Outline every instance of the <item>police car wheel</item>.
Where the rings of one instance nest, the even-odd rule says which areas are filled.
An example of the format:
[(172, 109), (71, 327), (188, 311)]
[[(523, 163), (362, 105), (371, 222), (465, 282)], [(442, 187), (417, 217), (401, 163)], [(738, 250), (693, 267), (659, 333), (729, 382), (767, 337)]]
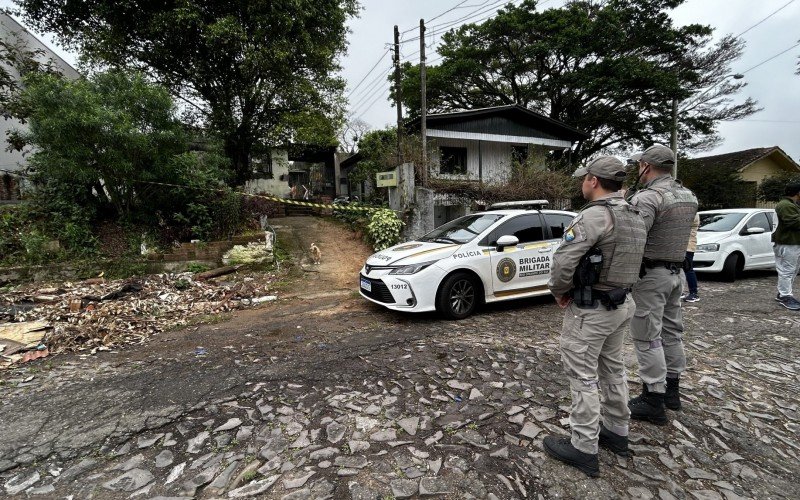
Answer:
[(437, 299), (437, 310), (448, 319), (462, 319), (467, 317), (473, 313), (478, 303), (479, 297), (479, 289), (473, 277), (465, 273), (457, 273), (448, 277), (442, 284)]

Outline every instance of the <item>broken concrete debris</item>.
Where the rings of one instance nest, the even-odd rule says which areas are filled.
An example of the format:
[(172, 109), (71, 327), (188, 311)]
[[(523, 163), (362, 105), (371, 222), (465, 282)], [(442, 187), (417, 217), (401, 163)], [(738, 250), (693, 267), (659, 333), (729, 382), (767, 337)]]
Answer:
[[(190, 272), (152, 275), (134, 280), (107, 280), (98, 278), (72, 283), (62, 283), (57, 287), (43, 287), (35, 284), (20, 286), (0, 295), (0, 369), (19, 363), (66, 351), (94, 353), (123, 345), (140, 343), (151, 336), (178, 327), (185, 326), (198, 317), (223, 314), (238, 309), (276, 300), (277, 296), (270, 292), (276, 276), (270, 273), (257, 272), (229, 275), (239, 270), (241, 266), (228, 266), (195, 275)], [(186, 284), (178, 290), (173, 284), (180, 280)]]

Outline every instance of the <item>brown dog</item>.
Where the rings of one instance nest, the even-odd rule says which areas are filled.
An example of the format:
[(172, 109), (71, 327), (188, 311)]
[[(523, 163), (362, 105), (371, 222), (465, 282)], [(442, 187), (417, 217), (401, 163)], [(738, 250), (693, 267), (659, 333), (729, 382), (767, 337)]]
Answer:
[(320, 264), (321, 262), (321, 250), (317, 247), (315, 243), (311, 243), (310, 248), (311, 257), (314, 264)]

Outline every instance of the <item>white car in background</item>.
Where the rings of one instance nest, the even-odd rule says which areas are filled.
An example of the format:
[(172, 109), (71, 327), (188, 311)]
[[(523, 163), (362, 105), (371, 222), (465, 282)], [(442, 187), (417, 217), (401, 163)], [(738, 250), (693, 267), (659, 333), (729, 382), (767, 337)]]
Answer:
[(369, 257), (359, 276), (359, 292), (366, 299), (393, 310), (414, 312), (437, 311), (449, 319), (462, 319), (473, 313), (480, 304), (550, 294), (547, 285), (553, 253), (560, 243), (564, 232), (576, 214), (571, 212), (543, 209), (548, 203), (543, 200), (494, 204), (488, 211), (471, 214), (446, 223), (416, 241), (406, 242), (381, 251)]
[(777, 215), (773, 209), (726, 209), (699, 212), (700, 224), (696, 251), (694, 255), (693, 268), (697, 273), (721, 273), (724, 279), (732, 282), (743, 270), (766, 269), (775, 269), (775, 263), (771, 235), (777, 226)]

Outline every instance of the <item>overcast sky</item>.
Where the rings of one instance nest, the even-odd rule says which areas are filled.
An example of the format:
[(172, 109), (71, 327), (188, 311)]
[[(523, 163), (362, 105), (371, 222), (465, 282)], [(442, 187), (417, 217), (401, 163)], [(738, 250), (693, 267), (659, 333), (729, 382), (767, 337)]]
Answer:
[[(387, 100), (388, 86), (385, 78), (369, 86), (380, 70), (388, 69), (392, 63), (389, 54), (381, 56), (392, 41), (394, 24), (398, 24), (401, 32), (412, 29), (403, 36), (407, 39), (418, 36), (419, 19), (424, 18), (429, 27), (454, 21), (478, 10), (484, 0), (469, 0), (460, 7), (437, 19), (431, 19), (459, 4), (462, 0), (406, 0), (400, 3), (381, 0), (362, 0), (363, 9), (359, 18), (352, 21), (349, 52), (343, 60), (343, 72), (352, 90), (382, 56), (378, 66), (351, 96), (351, 110), (375, 128), (396, 123), (396, 112)], [(795, 159), (800, 159), (800, 76), (794, 74), (800, 47), (796, 48), (746, 73), (744, 81), (748, 84), (740, 95), (755, 98), (764, 110), (745, 120), (723, 123), (719, 128), (725, 142), (707, 154), (721, 153), (756, 147), (779, 146)], [(741, 33), (790, 1), (788, 0), (688, 0), (671, 14), (678, 25), (697, 23), (710, 25), (715, 28), (715, 37)], [(787, 7), (743, 35), (747, 43), (743, 56), (732, 68), (734, 72), (743, 72), (797, 43), (800, 38), (800, 1), (792, 1)], [(419, 41), (402, 44), (402, 54), (414, 62), (418, 62)], [(564, 0), (540, 1), (541, 9), (564, 5)], [(435, 64), (437, 54), (428, 52), (429, 61)], [(493, 11), (474, 17), (470, 22), (478, 21)], [(484, 4), (489, 7), (497, 2), (489, 1)]]
[[(703, 23), (715, 27), (715, 37), (743, 32), (788, 3), (786, 7), (743, 35), (747, 45), (743, 57), (733, 65), (733, 72), (745, 73), (746, 86), (741, 95), (755, 98), (764, 110), (747, 119), (721, 124), (720, 129), (724, 142), (708, 154), (721, 153), (756, 147), (779, 146), (795, 159), (800, 159), (800, 76), (794, 74), (800, 45), (753, 70), (749, 69), (796, 44), (800, 38), (800, 0), (688, 0), (672, 13), (677, 24)], [(453, 23), (466, 16), (473, 16), (454, 25), (478, 21), (490, 15), (504, 4), (494, 0), (360, 0), (362, 7), (360, 17), (350, 21), (349, 52), (342, 60), (343, 74), (349, 85), (351, 112), (377, 129), (396, 122), (396, 112), (387, 100), (388, 84), (385, 77), (392, 64), (387, 50), (392, 42), (394, 24), (399, 25), (403, 40), (417, 37), (420, 18), (424, 18), (431, 34), (432, 27)], [(419, 41), (412, 41), (401, 45), (401, 57), (418, 62)], [(54, 39), (45, 34), (40, 37), (68, 61), (75, 62), (75, 57), (58, 48)], [(566, 0), (542, 0), (540, 8), (560, 7)], [(435, 64), (438, 57), (434, 50), (428, 49), (428, 63)], [(435, 34), (427, 41), (436, 46), (441, 38)], [(0, 0), (2, 7), (11, 6), (11, 0)]]

